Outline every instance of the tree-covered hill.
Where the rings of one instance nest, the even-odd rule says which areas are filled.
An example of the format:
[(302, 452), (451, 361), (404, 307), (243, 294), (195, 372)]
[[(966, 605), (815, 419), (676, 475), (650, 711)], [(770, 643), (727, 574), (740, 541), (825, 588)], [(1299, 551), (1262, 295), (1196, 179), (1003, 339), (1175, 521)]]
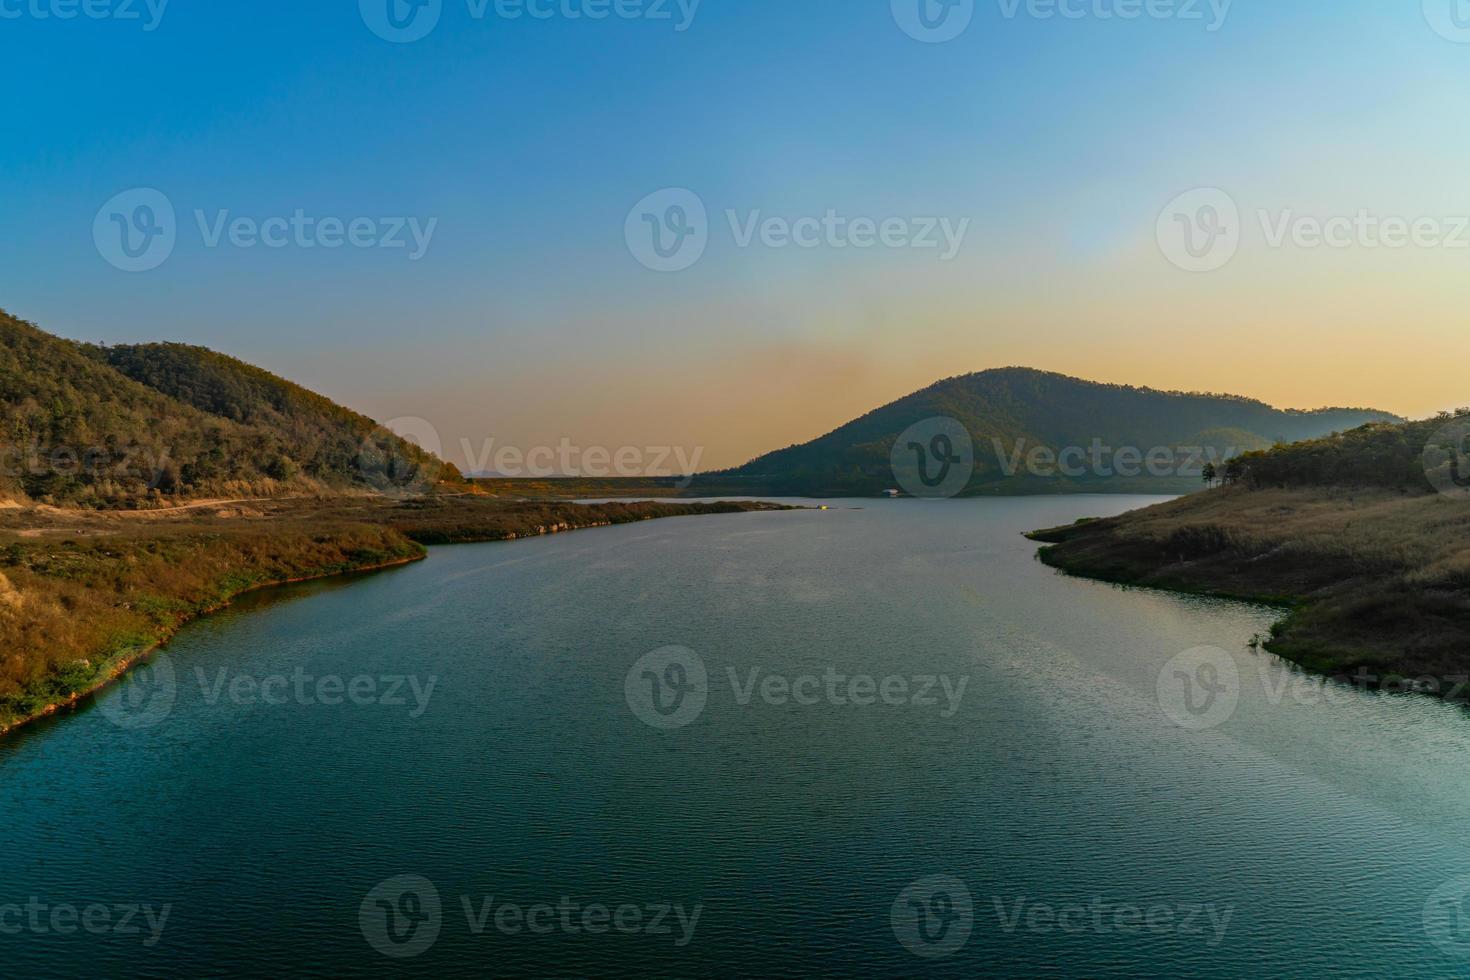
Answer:
[[(1398, 421), (1388, 413), (1365, 409), (1281, 410), (1251, 399), (1227, 395), (1175, 392), (1089, 382), (1059, 374), (1023, 368), (1003, 368), (948, 379), (880, 408), (813, 441), (765, 455), (726, 474), (793, 492), (835, 492), (874, 493), (893, 486), (892, 449), (897, 438), (911, 426), (931, 418), (953, 418), (969, 433), (974, 444), (974, 475), (965, 492), (974, 493), (1079, 489), (1093, 490), (1192, 489), (1199, 484), (1200, 461), (1189, 468), (1182, 465), (1195, 448), (1221, 457), (1328, 434), (1377, 421)], [(1039, 447), (1056, 453), (1071, 446), (1089, 450), (1096, 443), (1106, 450), (1104, 467), (1089, 466), (1081, 476), (1014, 467), (1018, 448), (1024, 455)], [(1145, 453), (1160, 448), (1179, 450), (1180, 465), (1166, 477), (1151, 476), (1145, 469), (1136, 479), (1122, 479), (1111, 463), (1119, 449)]]
[(201, 347), (172, 343), (86, 348), (89, 355), (167, 396), (215, 416), (279, 434), (291, 449), (269, 467), (272, 476), (283, 479), (301, 475), (328, 485), (339, 485), (344, 477), (385, 488), (411, 471), (441, 466), (451, 479), (458, 479), (458, 471), (387, 432), (374, 421), (327, 398), (243, 361)]
[(106, 508), (152, 506), (173, 499), (215, 496), (266, 496), (294, 490), (385, 489), (459, 478), (451, 468), (441, 473), (438, 461), (357, 414), (261, 370), (201, 348), (172, 345), (106, 348), (79, 344), (47, 333), (0, 311), (0, 498), (21, 498), (58, 505)]
[(1463, 459), (1470, 430), (1470, 410), (1462, 409), (1459, 414), (1444, 414), (1431, 419), (1400, 424), (1370, 424), (1324, 438), (1303, 441), (1241, 456), (1224, 474), (1226, 481), (1256, 488), (1279, 487), (1371, 487), (1419, 493), (1452, 487), (1470, 487), (1470, 472), (1462, 472)]

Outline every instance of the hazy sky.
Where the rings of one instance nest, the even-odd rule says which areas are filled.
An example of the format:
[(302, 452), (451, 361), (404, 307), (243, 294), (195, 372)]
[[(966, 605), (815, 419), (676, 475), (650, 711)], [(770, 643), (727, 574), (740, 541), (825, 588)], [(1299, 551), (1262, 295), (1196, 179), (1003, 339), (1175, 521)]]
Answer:
[[(1020, 363), (1108, 381), (1249, 394), (1282, 406), (1369, 405), (1415, 416), (1470, 402), (1470, 228), (1470, 22), (1452, 18), (1457, 0), (1406, 0), (970, 0), (949, 11), (937, 0), (424, 0), (253, 0), (84, 0), (0, 0), (4, 138), (0, 148), (0, 306), (65, 336), (113, 342), (168, 339), (204, 344), (262, 365), (381, 419), (425, 418), (455, 458), (460, 445), (680, 446), (718, 467), (806, 438), (943, 376)], [(803, 247), (757, 224), (771, 217), (791, 224)], [(1332, 220), (1323, 245), (1305, 219)], [(664, 260), (650, 247), (655, 227), (671, 251)]]

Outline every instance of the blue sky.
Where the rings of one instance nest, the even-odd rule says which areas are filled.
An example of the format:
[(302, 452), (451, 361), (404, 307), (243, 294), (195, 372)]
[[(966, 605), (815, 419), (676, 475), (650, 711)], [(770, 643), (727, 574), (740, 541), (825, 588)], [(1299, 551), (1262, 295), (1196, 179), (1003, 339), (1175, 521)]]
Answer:
[[(1470, 46), (1442, 38), (1418, 3), (1235, 0), (1216, 31), (1207, 0), (1197, 21), (1173, 16), (1103, 19), (1129, 0), (1076, 0), (1077, 20), (1005, 13), (1010, 0), (978, 0), (970, 27), (947, 43), (921, 43), (902, 31), (889, 0), (702, 0), (688, 25), (674, 0), (670, 19), (569, 19), (587, 0), (557, 0), (550, 18), (473, 17), (468, 0), (444, 0), (438, 24), (424, 39), (396, 45), (370, 31), (357, 0), (234, 3), (171, 0), (152, 31), (144, 0), (140, 20), (44, 17), (67, 0), (0, 0), (0, 67), (5, 83), (0, 305), (61, 335), (108, 341), (182, 339), (242, 356), (383, 418), (423, 416), (456, 441), (701, 445), (713, 466), (812, 435), (939, 376), (1019, 362), (1112, 381), (1236, 391), (1284, 404), (1367, 403), (1411, 414), (1456, 404), (1458, 376), (1441, 363), (1465, 352), (1466, 254), (1264, 249), (1255, 231), (1226, 269), (1195, 276), (1163, 260), (1154, 223), (1170, 198), (1196, 187), (1224, 187), (1247, 215), (1257, 208), (1309, 213), (1470, 214), (1464, 171)], [(968, 219), (964, 248), (951, 262), (912, 248), (739, 248), (723, 214)], [(422, 259), (397, 249), (208, 246), (196, 219), (288, 217), (299, 209), (312, 219), (436, 222)], [(689, 188), (709, 207), (709, 248), (694, 266), (674, 274), (648, 271), (630, 254), (623, 227), (634, 202), (664, 188)], [(99, 255), (92, 226), (105, 201), (137, 187), (160, 190), (177, 210), (177, 245), (157, 269), (125, 273)]]

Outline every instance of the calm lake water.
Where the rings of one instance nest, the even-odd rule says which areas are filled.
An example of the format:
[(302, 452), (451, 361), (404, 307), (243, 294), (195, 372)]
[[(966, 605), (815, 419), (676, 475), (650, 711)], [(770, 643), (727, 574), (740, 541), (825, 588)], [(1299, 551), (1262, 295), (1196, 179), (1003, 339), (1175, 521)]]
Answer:
[(7, 977), (317, 976), (526, 976), (1455, 977), (1470, 969), (1470, 919), (1461, 922), (1470, 873), (1470, 718), (1436, 700), (1321, 689), (1247, 644), (1276, 618), (1261, 607), (1130, 590), (1060, 576), (1040, 564), (1020, 531), (1138, 507), (1142, 498), (1070, 497), (938, 502), (837, 502), (833, 510), (675, 519), (513, 543), (435, 549), (429, 562), (355, 580), (271, 592), (188, 628), (136, 683), (0, 745), (0, 973)]

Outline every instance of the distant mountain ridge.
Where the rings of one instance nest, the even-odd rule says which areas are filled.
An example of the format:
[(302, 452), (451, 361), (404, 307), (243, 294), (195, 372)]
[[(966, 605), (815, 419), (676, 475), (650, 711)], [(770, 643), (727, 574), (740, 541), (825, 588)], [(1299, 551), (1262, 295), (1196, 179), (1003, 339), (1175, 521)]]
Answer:
[(106, 508), (148, 506), (171, 498), (267, 496), (292, 491), (387, 490), (459, 479), (458, 471), (359, 414), (259, 368), (200, 347), (172, 343), (109, 347), (72, 342), (0, 311), (0, 494), (60, 505)]
[[(1324, 436), (1369, 423), (1402, 421), (1390, 413), (1365, 408), (1277, 409), (1252, 398), (1208, 393), (1167, 391), (1095, 382), (1028, 368), (1002, 368), (949, 378), (875, 410), (812, 441), (773, 452), (709, 479), (733, 478), (770, 488), (766, 492), (872, 494), (894, 486), (893, 446), (910, 427), (929, 419), (954, 419), (974, 443), (974, 473), (962, 493), (1049, 492), (1073, 490), (1170, 491), (1198, 487), (1202, 461)], [(1038, 449), (1055, 454), (1070, 447), (1090, 450), (1096, 445), (1109, 451), (1200, 450), (1180, 453), (1180, 465), (1166, 477), (1145, 472), (1126, 478), (1090, 465), (1079, 476), (1015, 465)], [(1198, 455), (1191, 468), (1182, 465), (1187, 455)]]

